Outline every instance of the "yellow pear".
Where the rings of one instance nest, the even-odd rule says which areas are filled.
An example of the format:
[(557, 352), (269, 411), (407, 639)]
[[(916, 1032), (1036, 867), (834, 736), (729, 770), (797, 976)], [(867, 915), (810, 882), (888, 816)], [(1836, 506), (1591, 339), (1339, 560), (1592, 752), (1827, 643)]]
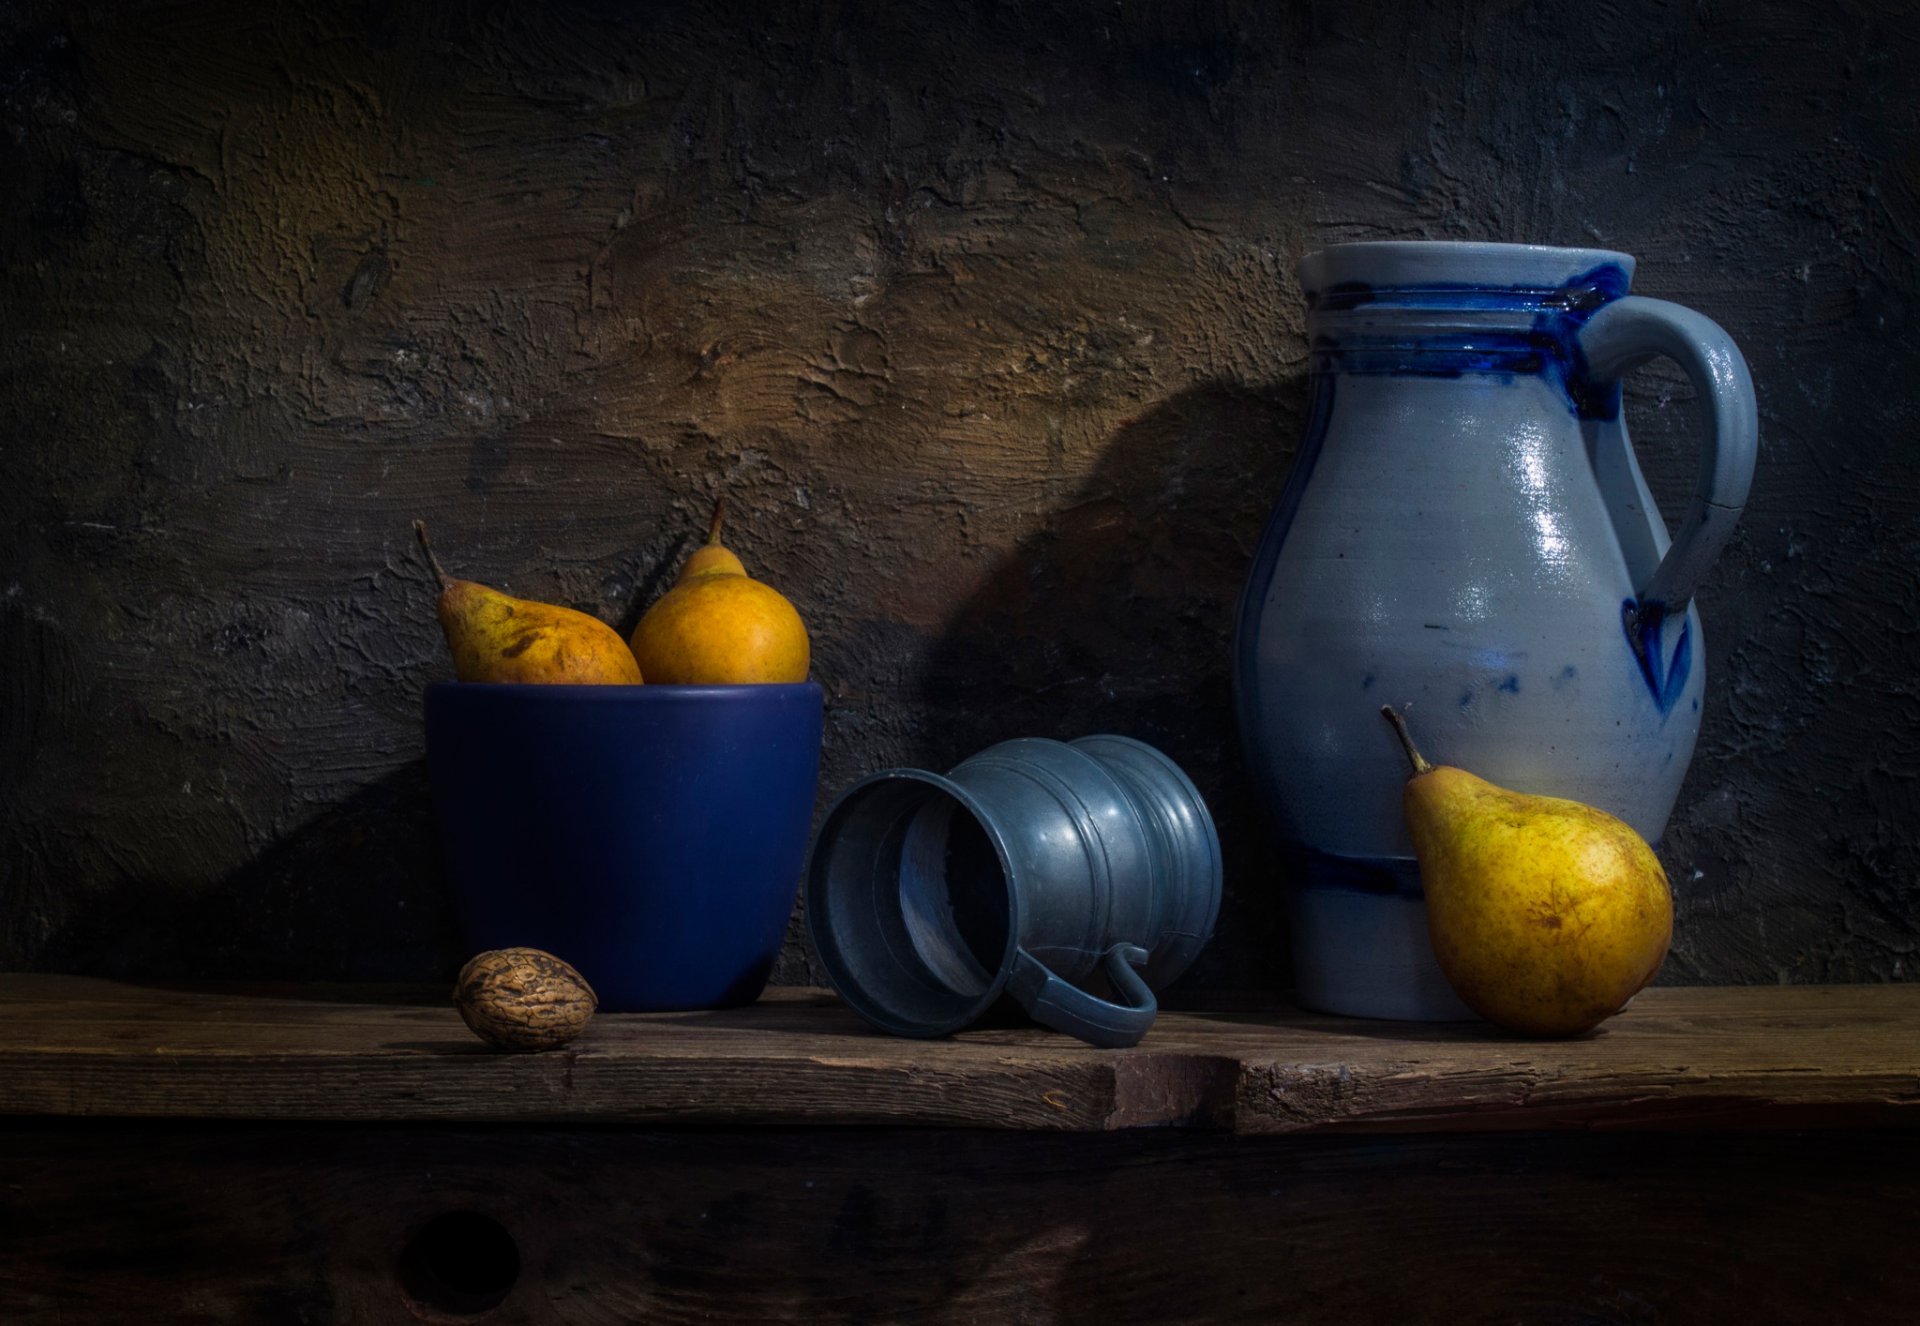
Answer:
[(1647, 843), (1629, 825), (1598, 809), (1570, 800), (1508, 791), (1459, 768), (1432, 765), (1417, 752), (1402, 715), (1385, 707), (1414, 768), (1403, 792), (1403, 809), (1420, 867), (1432, 943), (1440, 967), (1457, 994), (1475, 1013), (1510, 1029), (1537, 1035), (1571, 1035), (1588, 1030), (1616, 1012), (1657, 974), (1667, 954), (1672, 932), (1672, 896), (1665, 872)]
[(725, 511), (724, 498), (716, 505), (705, 544), (691, 554), (674, 584), (641, 618), (630, 640), (632, 651), (646, 675), (657, 684), (736, 684), (801, 682), (806, 679), (810, 658), (808, 635), (800, 616), (787, 599), (771, 587), (748, 576), (739, 558), (720, 543), (719, 534)]
[(592, 616), (564, 607), (515, 598), (487, 586), (448, 577), (429, 545), (425, 523), (415, 520), (413, 528), (441, 589), (437, 612), (453, 657), (456, 677), (463, 682), (557, 684), (641, 684), (642, 672), (628, 647), (615, 630)]

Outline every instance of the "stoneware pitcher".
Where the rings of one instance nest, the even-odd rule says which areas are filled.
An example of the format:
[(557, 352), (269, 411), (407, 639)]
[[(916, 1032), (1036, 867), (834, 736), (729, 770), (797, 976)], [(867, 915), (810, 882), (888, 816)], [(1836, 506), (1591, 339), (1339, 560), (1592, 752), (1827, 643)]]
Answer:
[[(1694, 310), (1627, 293), (1635, 260), (1611, 251), (1477, 243), (1395, 242), (1336, 245), (1305, 258), (1297, 270), (1309, 307), (1312, 410), (1294, 466), (1262, 538), (1240, 607), (1235, 675), (1242, 738), (1283, 851), (1298, 1000), (1320, 1010), (1385, 1018), (1468, 1018), (1432, 959), (1421, 888), (1400, 806), (1406, 764), (1380, 707), (1402, 707), (1426, 755), (1517, 790), (1574, 798), (1617, 814), (1652, 842), (1660, 839), (1696, 744), (1705, 674), (1702, 626), (1691, 600), (1744, 506), (1757, 446), (1756, 404), (1743, 356), (1721, 328)], [(1671, 540), (1634, 459), (1621, 409), (1621, 373), (1656, 354), (1677, 361), (1697, 389), (1706, 436), (1696, 490)]]

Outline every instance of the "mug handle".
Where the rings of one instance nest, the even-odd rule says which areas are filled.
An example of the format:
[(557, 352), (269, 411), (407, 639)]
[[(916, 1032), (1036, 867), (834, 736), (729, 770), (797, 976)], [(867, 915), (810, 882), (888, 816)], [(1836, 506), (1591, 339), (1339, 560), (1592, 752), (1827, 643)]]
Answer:
[(1662, 354), (1676, 362), (1691, 381), (1701, 401), (1707, 434), (1695, 490), (1681, 527), (1645, 585), (1636, 586), (1636, 602), (1629, 607), (1629, 634), (1637, 639), (1667, 616), (1684, 614), (1697, 588), (1725, 544), (1746, 502), (1757, 453), (1757, 406), (1749, 370), (1740, 350), (1721, 327), (1700, 313), (1669, 301), (1628, 295), (1602, 306), (1577, 336), (1591, 380), (1612, 383), (1633, 365)]
[(1117, 944), (1107, 951), (1104, 961), (1108, 977), (1129, 1004), (1123, 1005), (1099, 999), (1057, 976), (1023, 948), (1016, 948), (1007, 988), (1036, 1022), (1102, 1048), (1125, 1048), (1137, 1044), (1151, 1027), (1157, 1012), (1157, 998), (1130, 964), (1144, 964), (1149, 956), (1145, 949), (1129, 944)]

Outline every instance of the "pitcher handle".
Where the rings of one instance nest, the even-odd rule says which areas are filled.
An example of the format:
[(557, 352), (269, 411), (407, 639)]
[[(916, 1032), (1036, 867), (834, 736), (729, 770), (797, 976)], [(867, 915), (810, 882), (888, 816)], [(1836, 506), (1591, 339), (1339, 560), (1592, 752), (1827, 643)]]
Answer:
[(1093, 996), (1059, 977), (1023, 948), (1017, 948), (1006, 988), (1037, 1022), (1101, 1048), (1122, 1048), (1136, 1045), (1151, 1027), (1157, 1012), (1157, 999), (1131, 964), (1145, 964), (1149, 954), (1137, 945), (1117, 944), (1108, 951), (1103, 961), (1110, 980), (1128, 1004), (1116, 1004)]
[(1730, 535), (1747, 499), (1757, 452), (1757, 406), (1748, 367), (1739, 349), (1720, 326), (1696, 311), (1669, 301), (1630, 295), (1605, 305), (1591, 317), (1578, 336), (1591, 379), (1604, 383), (1617, 380), (1630, 366), (1662, 354), (1681, 366), (1699, 395), (1708, 433), (1692, 500), (1674, 538), (1647, 583), (1636, 587), (1636, 602), (1630, 611), (1643, 627), (1657, 628), (1660, 618), (1682, 614)]

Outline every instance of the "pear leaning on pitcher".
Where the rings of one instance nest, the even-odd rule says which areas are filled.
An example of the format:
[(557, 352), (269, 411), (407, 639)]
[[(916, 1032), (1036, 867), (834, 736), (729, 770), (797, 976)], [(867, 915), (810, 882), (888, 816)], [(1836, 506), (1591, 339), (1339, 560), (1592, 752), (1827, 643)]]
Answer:
[(423, 521), (414, 521), (415, 534), (441, 589), (436, 611), (453, 657), (456, 677), (463, 682), (539, 684), (642, 684), (642, 672), (628, 647), (615, 630), (592, 616), (565, 607), (515, 598), (488, 586), (448, 577), (432, 551)]
[(1389, 707), (1381, 711), (1392, 722), (1414, 769), (1403, 791), (1403, 809), (1418, 860), (1432, 943), (1441, 969), (1460, 998), (1478, 1014), (1504, 1027), (1536, 1035), (1573, 1035), (1591, 1028), (1616, 1012), (1657, 974), (1669, 949), (1673, 902), (1666, 874), (1648, 844), (1628, 825), (1605, 812), (1571, 800), (1512, 792), (1458, 768), (1430, 764), (1416, 749), (1402, 716)]

